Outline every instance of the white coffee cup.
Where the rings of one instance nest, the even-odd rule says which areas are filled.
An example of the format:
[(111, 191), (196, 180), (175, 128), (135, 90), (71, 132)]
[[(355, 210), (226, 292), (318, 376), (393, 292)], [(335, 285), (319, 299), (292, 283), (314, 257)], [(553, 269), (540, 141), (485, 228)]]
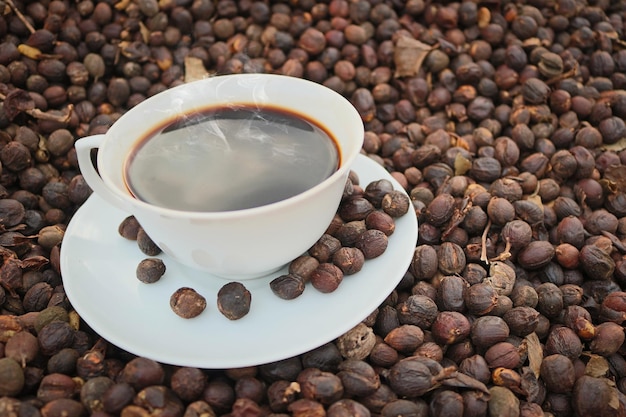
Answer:
[[(111, 204), (135, 216), (152, 240), (169, 256), (179, 262), (224, 278), (242, 280), (264, 276), (280, 268), (310, 248), (325, 231), (337, 210), (350, 169), (362, 146), (364, 133), (363, 123), (358, 113), (348, 100), (334, 91), (317, 83), (293, 77), (265, 74), (237, 74), (212, 77), (174, 87), (147, 99), (129, 110), (112, 125), (106, 134), (89, 136), (78, 140), (75, 145), (80, 169), (86, 181), (96, 194)], [(147, 203), (134, 197), (128, 189), (124, 178), (125, 162), (140, 139), (146, 137), (152, 129), (180, 114), (188, 114), (208, 106), (229, 105), (235, 103), (251, 103), (288, 109), (296, 113), (305, 115), (325, 128), (337, 142), (340, 154), (340, 166), (330, 177), (313, 187), (292, 197), (273, 203), (249, 209), (215, 212), (182, 211), (165, 208)], [(92, 149), (97, 149), (97, 170), (92, 161)]]

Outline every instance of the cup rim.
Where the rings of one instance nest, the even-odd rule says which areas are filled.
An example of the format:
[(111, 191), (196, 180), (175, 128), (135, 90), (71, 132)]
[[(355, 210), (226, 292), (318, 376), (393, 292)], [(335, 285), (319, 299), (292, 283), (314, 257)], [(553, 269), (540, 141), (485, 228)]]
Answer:
[[(249, 208), (225, 211), (191, 211), (168, 208), (148, 203), (132, 196), (126, 186), (126, 192), (122, 192), (107, 173), (101, 173), (101, 177), (106, 184), (108, 189), (131, 204), (158, 215), (174, 218), (201, 219), (226, 219), (247, 217), (283, 209), (309, 198), (311, 194), (317, 193), (328, 187), (340, 177), (347, 176), (347, 172), (360, 152), (364, 138), (365, 129), (361, 117), (356, 109), (347, 98), (326, 86), (306, 79), (277, 74), (233, 74), (213, 76), (174, 87), (166, 90), (141, 102), (123, 114), (109, 129), (105, 134), (105, 138), (100, 148), (105, 147), (109, 137), (108, 132), (116, 130), (115, 125), (121, 126), (120, 121), (132, 118), (133, 109), (139, 110), (150, 107), (151, 103), (157, 100), (153, 98), (164, 95), (173, 95), (178, 91), (190, 88), (190, 84), (208, 83), (208, 80), (229, 78), (233, 79), (248, 78), (287, 79), (291, 82), (308, 84), (317, 88), (321, 88), (347, 106), (346, 107), (360, 123), (356, 127), (361, 145), (350, 154), (341, 154), (341, 165), (328, 177), (314, 186), (293, 196), (271, 203)], [(97, 158), (99, 166), (102, 155), (99, 151)]]

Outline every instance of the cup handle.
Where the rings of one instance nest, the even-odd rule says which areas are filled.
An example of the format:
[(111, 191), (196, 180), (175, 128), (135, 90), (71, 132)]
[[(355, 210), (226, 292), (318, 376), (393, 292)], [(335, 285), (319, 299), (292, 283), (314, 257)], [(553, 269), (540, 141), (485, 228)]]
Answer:
[(82, 174), (87, 183), (96, 194), (112, 205), (122, 210), (131, 213), (130, 205), (121, 198), (110, 191), (95, 168), (91, 156), (91, 150), (99, 148), (105, 137), (105, 134), (98, 134), (79, 139), (75, 142), (75, 146), (79, 167)]

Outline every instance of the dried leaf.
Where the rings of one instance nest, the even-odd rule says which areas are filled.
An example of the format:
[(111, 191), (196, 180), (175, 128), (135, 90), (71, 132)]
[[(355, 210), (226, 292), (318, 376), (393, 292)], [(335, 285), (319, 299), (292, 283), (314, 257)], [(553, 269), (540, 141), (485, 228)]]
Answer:
[(527, 347), (528, 355), (529, 367), (535, 376), (535, 377), (539, 378), (540, 374), (540, 369), (542, 362), (543, 356), (543, 350), (541, 344), (537, 335), (533, 332), (525, 337)]
[(32, 59), (36, 60), (40, 59), (42, 54), (40, 50), (37, 48), (24, 44), (20, 44), (17, 48), (20, 53), (25, 56)]
[(626, 138), (622, 138), (616, 142), (612, 144), (604, 144), (600, 147), (603, 149), (609, 151), (619, 152), (626, 149)]
[(613, 165), (606, 168), (603, 180), (610, 181), (610, 186), (611, 190), (615, 193), (620, 192), (626, 192), (626, 166), (622, 165)]
[(23, 328), (19, 321), (18, 316), (4, 314), (0, 316), (0, 342), (5, 343), (16, 333), (24, 329)]
[(150, 58), (150, 48), (144, 43), (140, 41), (123, 41), (119, 43), (119, 52), (125, 57), (132, 60), (139, 62), (147, 62)]
[(602, 187), (603, 191), (608, 195), (615, 194), (618, 192), (618, 187), (617, 183), (611, 180), (605, 179), (607, 178), (603, 178), (598, 181)]
[(400, 36), (396, 42), (394, 52), (394, 63), (396, 67), (395, 77), (415, 76), (419, 71), (424, 60), (432, 48), (431, 46), (407, 36)]
[(442, 385), (451, 387), (472, 389), (477, 390), (489, 395), (489, 389), (481, 382), (461, 372), (456, 371), (451, 373), (448, 377), (440, 381)]
[(522, 390), (525, 393), (527, 402), (537, 402), (541, 396), (545, 394), (543, 387), (539, 385), (538, 379), (530, 368), (526, 366), (522, 368), (521, 375), (521, 379), (520, 386)]
[(20, 8), (16, 7), (12, 0), (6, 0), (2, 3), (6, 3), (6, 4), (15, 15), (20, 22), (24, 25), (31, 34), (35, 32), (35, 30), (31, 23), (24, 15), (21, 11)]
[(468, 212), (472, 206), (471, 200), (465, 196), (461, 201), (458, 207), (455, 207), (454, 212), (446, 228), (442, 233), (442, 238), (444, 239), (448, 236), (462, 223), (466, 216)]
[(11, 240), (11, 244), (4, 244), (3, 246), (9, 247), (31, 242), (35, 241), (37, 239), (37, 235), (32, 235), (26, 236), (15, 234), (17, 235), (12, 236)]
[(16, 290), (22, 289), (22, 268), (21, 261), (16, 258), (9, 258), (5, 259), (3, 264), (0, 268), (0, 285), (12, 295), (16, 295)]
[(517, 371), (506, 368), (500, 367), (492, 370), (492, 380), (495, 385), (501, 386), (505, 387), (518, 394), (522, 395), (526, 395), (526, 391), (524, 389), (521, 385), (521, 375)]
[(4, 103), (4, 110), (9, 120), (13, 120), (16, 116), (23, 112), (35, 109), (35, 105), (34, 101), (28, 92), (24, 90), (20, 89), (12, 89), (6, 96)]
[(139, 27), (140, 33), (144, 42), (144, 43), (148, 44), (150, 40), (150, 36), (151, 32), (145, 24), (141, 21), (139, 21)]
[(210, 75), (203, 64), (202, 60), (196, 57), (186, 56), (184, 59), (185, 72), (184, 79), (185, 82), (190, 82), (206, 78)]
[(55, 109), (44, 112), (36, 108), (26, 111), (26, 113), (33, 117), (37, 119), (44, 120), (49, 120), (58, 122), (63, 123), (69, 123), (73, 110), (73, 104), (71, 103), (63, 110), (65, 111), (55, 110)]
[(480, 7), (478, 10), (477, 24), (480, 29), (484, 28), (490, 23), (491, 19), (491, 13), (488, 7)]
[(22, 260), (22, 267), (25, 269), (29, 268), (34, 269), (38, 269), (48, 264), (50, 262), (49, 261), (46, 257), (42, 256), (33, 256)]
[(620, 409), (619, 391), (616, 387), (615, 382), (609, 379), (605, 379), (609, 385), (615, 388), (611, 390), (611, 396), (608, 402), (608, 405), (612, 408), (616, 410)]
[(132, 2), (132, 0), (122, 0), (118, 2), (113, 6), (118, 10), (125, 10)]
[(456, 156), (454, 162), (455, 175), (460, 176), (464, 175), (467, 171), (468, 172), (472, 165), (471, 161), (463, 156), (462, 156), (460, 152), (456, 154)]
[(585, 355), (588, 355), (589, 359), (585, 368), (585, 375), (596, 377), (605, 377), (609, 369), (609, 364), (605, 357), (589, 353)]
[(69, 323), (71, 327), (75, 330), (78, 330), (80, 326), (80, 317), (78, 313), (76, 311), (72, 310), (73, 311), (70, 311), (68, 315), (69, 317)]
[(533, 203), (539, 207), (542, 213), (544, 210), (544, 208), (542, 200), (540, 196), (536, 194), (531, 194), (533, 195), (530, 195), (525, 199)]
[(522, 43), (522, 47), (527, 48), (542, 46), (542, 40), (536, 37), (530, 37), (532, 38), (525, 39)]
[(618, 237), (606, 231), (602, 231), (602, 235), (610, 239), (611, 243), (622, 253), (626, 253), (626, 245), (620, 241)]

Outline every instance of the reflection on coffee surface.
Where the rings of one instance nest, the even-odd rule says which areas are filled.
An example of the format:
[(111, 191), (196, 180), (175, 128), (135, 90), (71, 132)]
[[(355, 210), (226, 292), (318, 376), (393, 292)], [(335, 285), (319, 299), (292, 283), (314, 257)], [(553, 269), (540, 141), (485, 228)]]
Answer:
[(158, 127), (138, 141), (125, 163), (125, 178), (128, 188), (136, 198), (155, 205), (178, 210), (209, 212), (238, 210), (262, 206), (292, 197), (322, 182), (339, 168), (340, 156), (335, 140), (322, 127), (300, 115), (280, 108), (238, 105), (206, 109), (185, 115)]

